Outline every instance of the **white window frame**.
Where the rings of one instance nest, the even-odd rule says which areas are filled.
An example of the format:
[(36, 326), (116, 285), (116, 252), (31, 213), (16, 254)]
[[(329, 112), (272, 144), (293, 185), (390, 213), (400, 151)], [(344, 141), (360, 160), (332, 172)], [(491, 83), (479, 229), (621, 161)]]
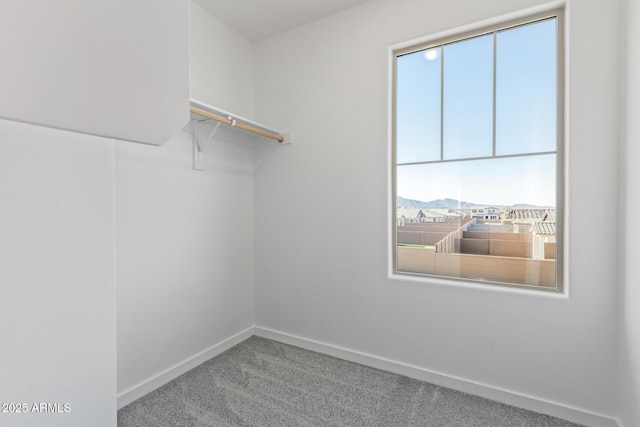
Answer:
[[(464, 30), (434, 37), (412, 45), (391, 50), (391, 127), (390, 132), (391, 150), (391, 209), (390, 213), (391, 221), (391, 276), (402, 277), (426, 282), (435, 281), (442, 283), (459, 283), (473, 285), (489, 285), (510, 288), (516, 288), (546, 292), (562, 293), (566, 290), (564, 277), (565, 265), (565, 109), (565, 26), (564, 9), (560, 8), (503, 21), (471, 30)], [(397, 58), (404, 55), (437, 47), (450, 43), (484, 35), (556, 17), (557, 29), (557, 77), (556, 142), (556, 279), (556, 287), (512, 283), (421, 273), (398, 271), (397, 264), (397, 181), (396, 172), (398, 164), (396, 159), (397, 135)], [(493, 118), (495, 131), (495, 96)], [(418, 163), (435, 163), (439, 161)], [(499, 158), (494, 155), (489, 158)]]

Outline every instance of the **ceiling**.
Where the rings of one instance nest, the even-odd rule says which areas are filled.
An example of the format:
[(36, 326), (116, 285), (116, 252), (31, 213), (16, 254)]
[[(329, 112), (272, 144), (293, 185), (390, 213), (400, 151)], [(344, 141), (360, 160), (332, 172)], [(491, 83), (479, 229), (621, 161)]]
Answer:
[(368, 1), (369, 0), (236, 0), (232, 1), (226, 0), (194, 0), (228, 26), (251, 41), (255, 42), (337, 12)]

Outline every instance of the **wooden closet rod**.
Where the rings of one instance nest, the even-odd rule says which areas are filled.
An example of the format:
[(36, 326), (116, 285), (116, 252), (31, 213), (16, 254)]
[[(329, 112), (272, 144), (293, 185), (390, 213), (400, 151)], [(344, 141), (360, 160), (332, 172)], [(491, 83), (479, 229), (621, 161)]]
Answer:
[(281, 143), (284, 141), (284, 137), (281, 135), (275, 134), (237, 121), (214, 113), (209, 112), (199, 108), (191, 106), (190, 108), (190, 112), (201, 116), (210, 119), (229, 125), (236, 127), (243, 130), (275, 140)]

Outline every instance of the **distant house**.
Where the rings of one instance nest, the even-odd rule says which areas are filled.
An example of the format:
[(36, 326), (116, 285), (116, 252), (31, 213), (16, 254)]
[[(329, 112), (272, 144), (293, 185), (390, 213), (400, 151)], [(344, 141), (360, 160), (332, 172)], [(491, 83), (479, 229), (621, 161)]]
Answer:
[(433, 209), (423, 209), (423, 214), (424, 212), (426, 218), (426, 222), (443, 222), (447, 220), (454, 220), (463, 218), (464, 214), (459, 213), (447, 208), (435, 208)]
[(556, 224), (555, 209), (539, 208), (523, 208), (519, 209), (509, 209), (503, 212), (503, 224), (513, 224), (513, 232), (518, 233), (531, 233), (532, 237), (531, 241), (532, 247), (531, 255), (535, 259), (555, 259), (556, 255)]
[(555, 223), (556, 221), (556, 213), (555, 209), (546, 209), (542, 219), (542, 221), (547, 222), (551, 222)]
[(430, 210), (423, 209), (422, 211), (423, 217), (421, 222), (444, 222), (447, 218), (446, 214), (442, 213), (443, 212), (438, 212), (438, 209), (434, 209)]
[(500, 209), (501, 208), (490, 206), (486, 207), (471, 208), (471, 217), (479, 219), (488, 219), (492, 220), (499, 219)]
[(530, 208), (526, 209), (510, 209), (504, 212), (503, 222), (513, 224), (513, 232), (532, 232), (532, 227), (534, 223), (542, 222), (547, 223), (555, 223), (555, 210), (551, 209), (537, 208)]
[(532, 254), (534, 259), (555, 259), (556, 255), (556, 222), (547, 221), (547, 222), (540, 221), (538, 222), (534, 222), (531, 227), (531, 231), (533, 236), (532, 241), (533, 249)]
[(402, 207), (397, 209), (397, 225), (400, 226), (409, 224), (443, 222), (450, 220), (460, 219), (464, 217), (464, 215), (456, 212), (452, 212), (450, 209), (446, 208), (423, 209)]
[(408, 224), (414, 224), (424, 222), (426, 217), (422, 210), (417, 208), (406, 208), (402, 207), (397, 209), (397, 225), (402, 226)]

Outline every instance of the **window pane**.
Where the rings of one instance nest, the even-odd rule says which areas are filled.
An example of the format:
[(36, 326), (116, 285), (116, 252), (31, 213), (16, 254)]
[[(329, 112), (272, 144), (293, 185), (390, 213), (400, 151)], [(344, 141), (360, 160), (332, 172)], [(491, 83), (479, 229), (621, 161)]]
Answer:
[(428, 45), (397, 51), (394, 120), (396, 128), (394, 146), (397, 161), (393, 170), (394, 218), (394, 271), (398, 273), (432, 276), (514, 286), (531, 286), (556, 291), (562, 291), (562, 224), (555, 221), (563, 218), (561, 192), (564, 160), (558, 146), (563, 144), (562, 135), (557, 133), (560, 118), (558, 106), (563, 94), (558, 90), (562, 85), (562, 47), (557, 33), (562, 27), (562, 11), (557, 11), (482, 29), (473, 35), (469, 33), (433, 41)]
[(440, 48), (434, 48), (402, 56), (397, 59), (397, 146), (397, 163), (403, 163), (436, 160), (440, 159), (440, 137), (441, 61)]
[(450, 199), (482, 205), (510, 206), (519, 205), (526, 205), (546, 207), (556, 207), (556, 154), (545, 155), (487, 159), (480, 160), (397, 166), (396, 194), (400, 197), (428, 202), (440, 199)]
[(556, 19), (543, 21), (499, 32), (497, 36), (496, 136), (497, 155), (504, 155), (531, 152), (556, 151), (556, 92), (557, 88), (556, 77), (557, 68), (556, 35)]
[(493, 38), (491, 34), (450, 44), (444, 47), (444, 103), (443, 107), (444, 121), (444, 159), (454, 159), (487, 156), (492, 155), (493, 149)]
[(555, 180), (556, 154), (519, 157), (397, 166), (396, 259), (397, 271), (496, 282), (549, 287), (556, 287), (556, 184)]

